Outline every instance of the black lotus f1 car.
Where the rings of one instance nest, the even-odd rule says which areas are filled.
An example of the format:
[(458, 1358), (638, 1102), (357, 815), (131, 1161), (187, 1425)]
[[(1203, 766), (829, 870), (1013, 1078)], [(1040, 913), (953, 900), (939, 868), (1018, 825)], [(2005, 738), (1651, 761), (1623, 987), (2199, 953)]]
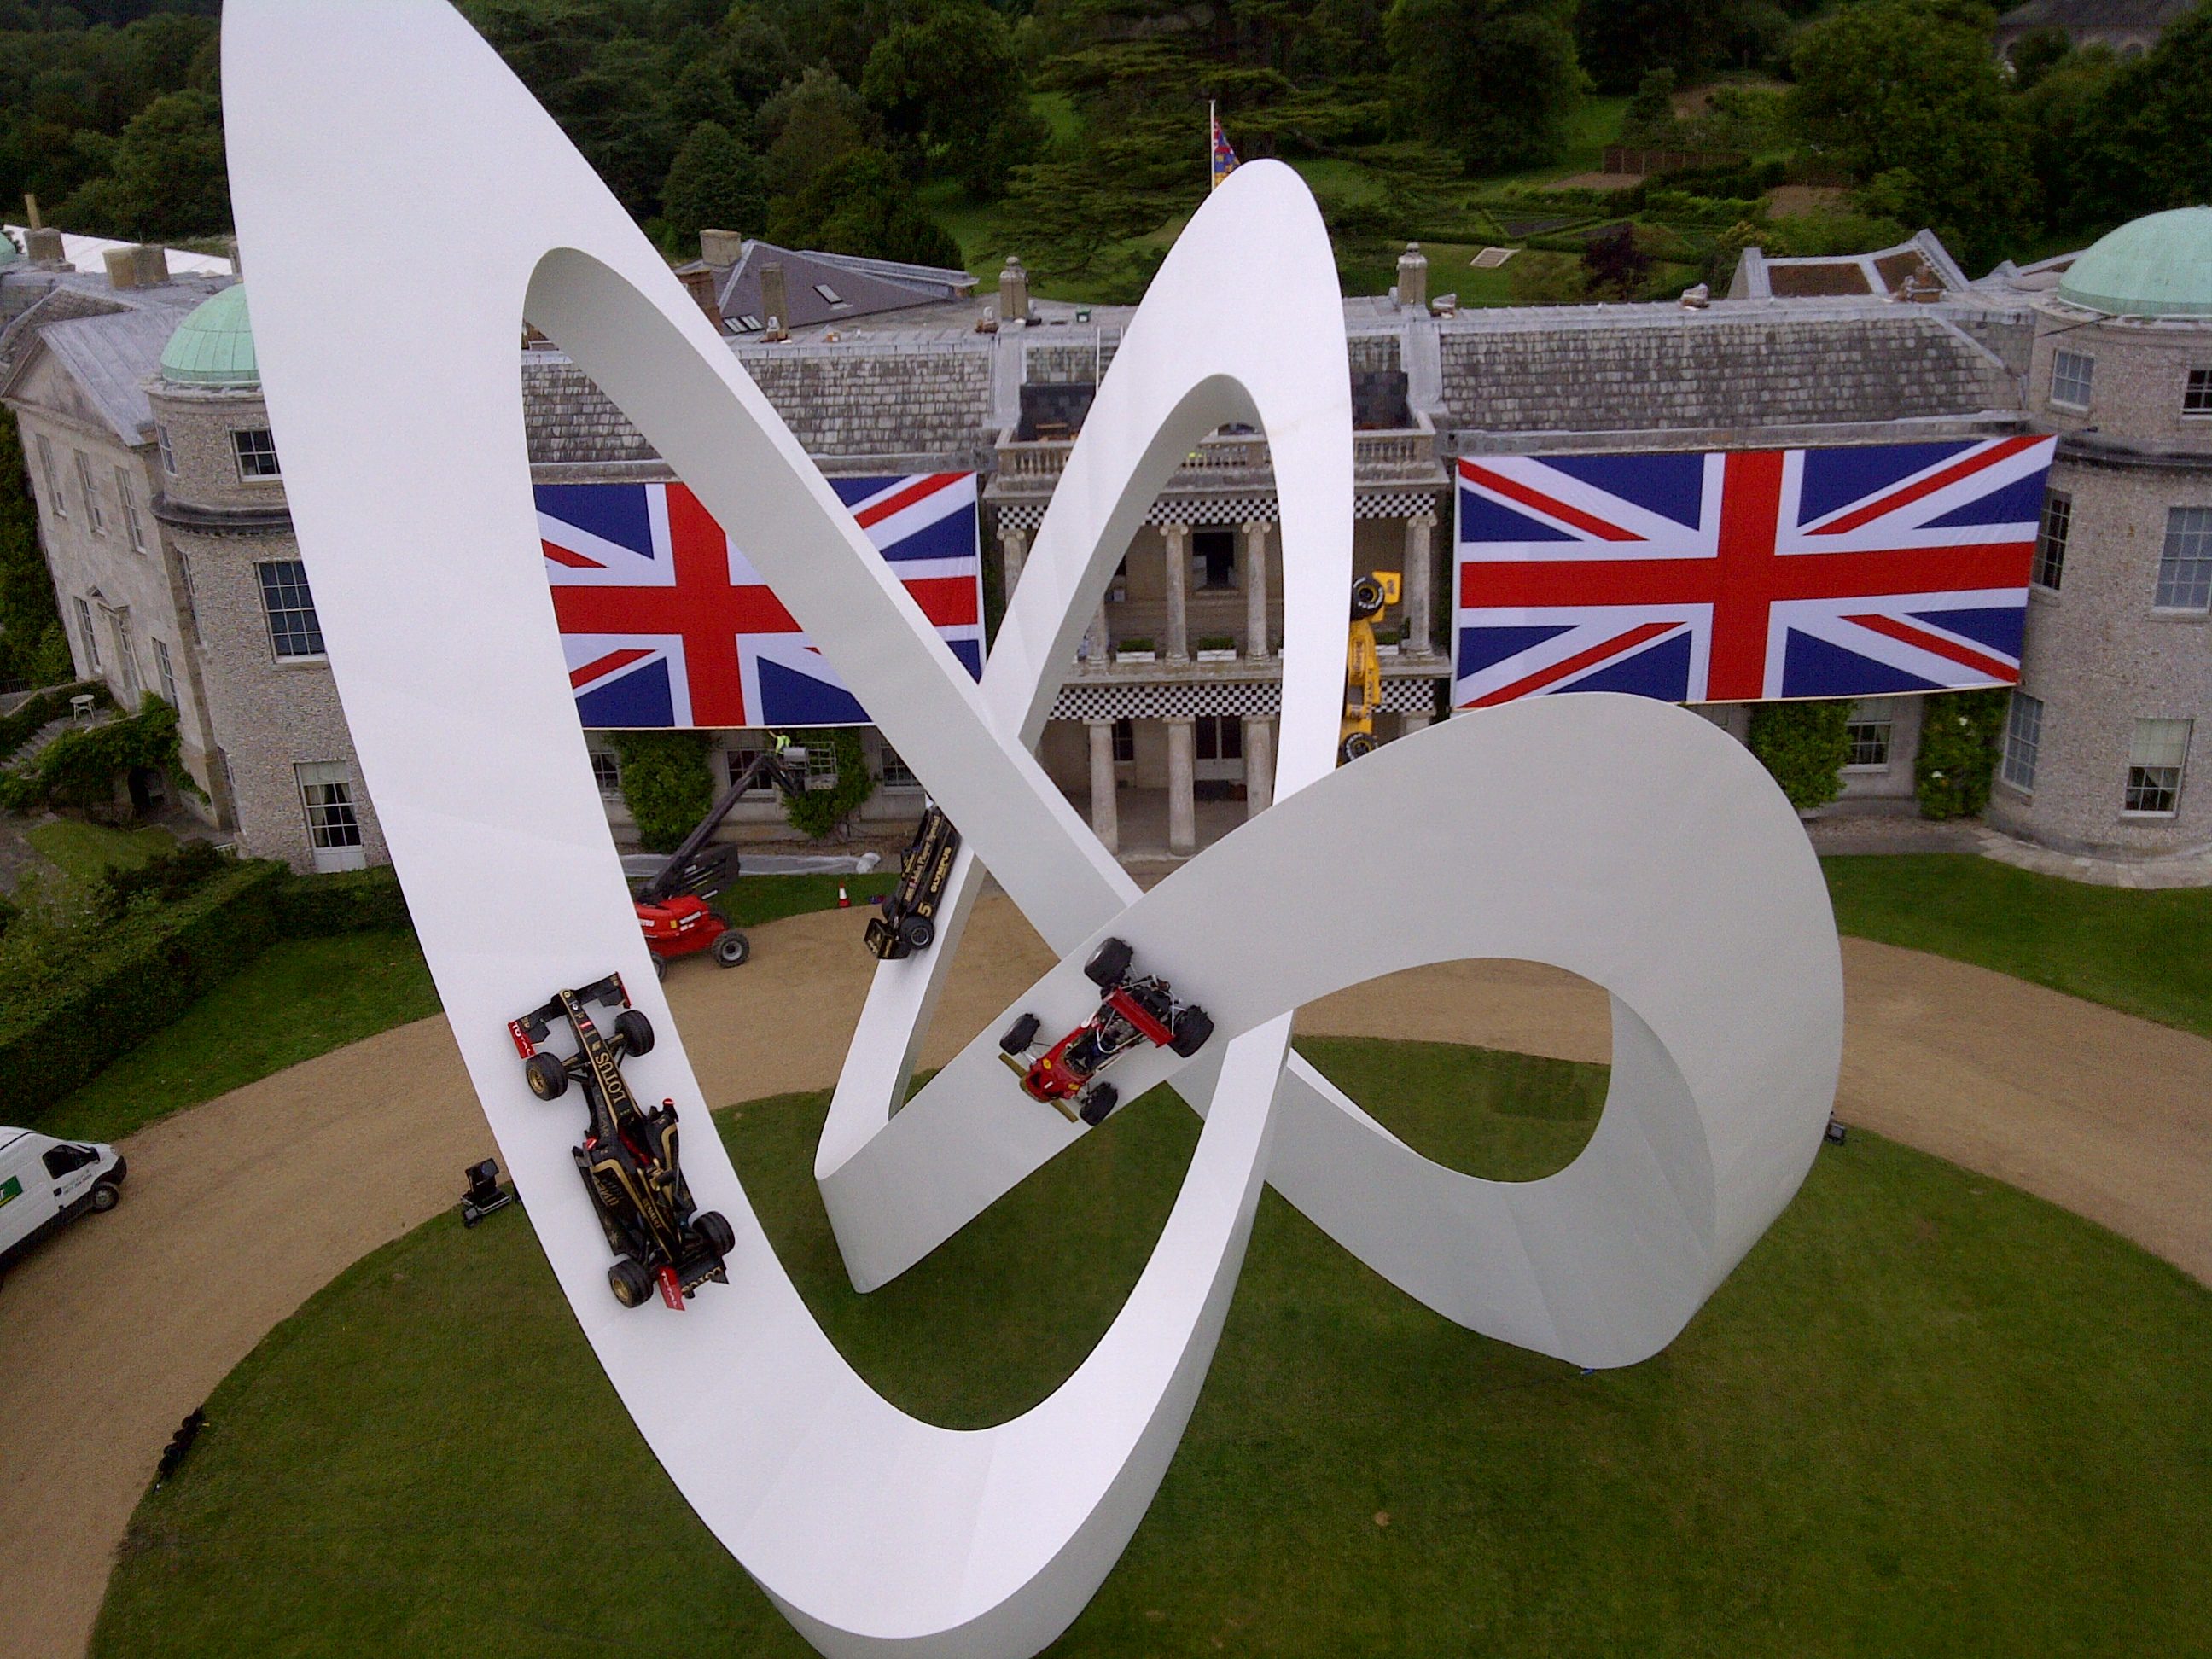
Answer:
[[(667, 1306), (680, 1311), (686, 1299), (708, 1281), (728, 1282), (725, 1260), (735, 1245), (734, 1231), (720, 1212), (697, 1210), (680, 1168), (678, 1117), (673, 1100), (641, 1110), (619, 1067), (622, 1058), (647, 1054), (655, 1036), (646, 1014), (631, 1007), (618, 974), (579, 989), (561, 991), (543, 1006), (508, 1024), (532, 1093), (546, 1102), (562, 1097), (573, 1078), (582, 1084), (588, 1109), (587, 1132), (572, 1153), (610, 1246), (617, 1258), (608, 1272), (611, 1291), (624, 1308), (641, 1305), (657, 1287)], [(565, 1018), (577, 1040), (577, 1052), (566, 1059), (545, 1048), (555, 1020)], [(586, 1009), (592, 1003), (618, 1010), (611, 1033), (603, 1033)]]
[(884, 960), (900, 959), (933, 944), (937, 918), (960, 843), (960, 836), (944, 812), (932, 802), (901, 859), (901, 879), (881, 902), (881, 914), (867, 922), (864, 941), (873, 956)]
[(1176, 1000), (1167, 980), (1131, 973), (1133, 949), (1121, 939), (1107, 939), (1095, 951), (1083, 970), (1103, 994), (1093, 1018), (1041, 1054), (1035, 1052), (1041, 1022), (1036, 1013), (1023, 1013), (1000, 1039), (1006, 1064), (1021, 1076), (1021, 1086), (1032, 1098), (1052, 1104), (1066, 1116), (1096, 1127), (1118, 1105), (1118, 1091), (1097, 1075), (1118, 1057), (1146, 1042), (1171, 1048), (1179, 1056), (1194, 1056), (1212, 1036), (1214, 1024), (1204, 1009)]

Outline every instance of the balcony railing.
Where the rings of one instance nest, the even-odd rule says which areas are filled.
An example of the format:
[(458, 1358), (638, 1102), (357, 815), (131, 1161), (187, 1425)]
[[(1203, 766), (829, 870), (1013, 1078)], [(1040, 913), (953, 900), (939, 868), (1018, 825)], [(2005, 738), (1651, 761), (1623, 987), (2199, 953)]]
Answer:
[[(1415, 428), (1353, 433), (1355, 477), (1361, 483), (1440, 482), (1443, 477), (1432, 426), (1417, 413)], [(1190, 453), (1169, 483), (1170, 489), (1216, 489), (1228, 483), (1272, 483), (1272, 453), (1264, 434), (1213, 434)], [(1067, 439), (1019, 441), (1010, 429), (1002, 433), (996, 446), (998, 483), (1023, 491), (1048, 492), (1056, 484), (1073, 444)]]

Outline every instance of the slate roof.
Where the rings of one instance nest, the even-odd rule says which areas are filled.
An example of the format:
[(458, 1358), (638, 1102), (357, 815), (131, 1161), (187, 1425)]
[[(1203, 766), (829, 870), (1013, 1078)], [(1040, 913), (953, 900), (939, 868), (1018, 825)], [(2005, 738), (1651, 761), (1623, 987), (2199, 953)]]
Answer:
[(59, 362), (121, 441), (133, 447), (148, 440), (155, 418), (143, 384), (158, 371), (162, 350), (179, 320), (171, 311), (149, 309), (51, 324), (40, 331), (40, 342)]
[(1817, 426), (1959, 416), (2017, 407), (2017, 385), (1996, 359), (1940, 317), (1875, 301), (1838, 307), (1832, 314), (1808, 314), (1796, 305), (1735, 308), (1724, 302), (1702, 313), (1659, 307), (1522, 313), (1504, 327), (1468, 313), (1444, 326), (1440, 341), (1445, 423), (1455, 428), (1508, 432), (1594, 433)]
[(761, 270), (770, 263), (783, 265), (789, 315), (781, 320), (791, 330), (939, 302), (954, 295), (967, 273), (784, 249), (756, 240), (745, 241), (739, 261), (719, 276), (718, 301), (723, 317), (741, 333), (760, 332), (766, 315), (761, 295)]

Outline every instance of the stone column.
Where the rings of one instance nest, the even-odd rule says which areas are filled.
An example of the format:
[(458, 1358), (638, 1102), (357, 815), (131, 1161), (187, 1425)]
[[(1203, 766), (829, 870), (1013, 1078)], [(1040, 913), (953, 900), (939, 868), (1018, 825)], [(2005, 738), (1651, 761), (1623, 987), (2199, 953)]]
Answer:
[(1194, 720), (1184, 719), (1166, 721), (1168, 744), (1168, 823), (1169, 849), (1173, 854), (1186, 855), (1195, 852), (1194, 777)]
[(1436, 514), (1425, 513), (1412, 516), (1407, 521), (1403, 565), (1405, 617), (1411, 625), (1410, 653), (1424, 656), (1432, 654), (1431, 624), (1433, 548), (1431, 536), (1438, 523)]
[(1166, 638), (1163, 642), (1168, 660), (1179, 662), (1189, 660), (1187, 592), (1189, 566), (1190, 529), (1185, 525), (1164, 526), (1163, 536), (1165, 566)]
[(1247, 606), (1247, 658), (1262, 659), (1269, 654), (1267, 525), (1263, 521), (1251, 521), (1242, 526)]
[(1243, 735), (1248, 818), (1258, 816), (1272, 804), (1273, 760), (1272, 750), (1273, 723), (1265, 718), (1247, 718), (1243, 724)]
[(1090, 819), (1092, 829), (1109, 853), (1118, 851), (1118, 813), (1115, 765), (1114, 757), (1114, 722), (1110, 720), (1088, 721), (1091, 799)]
[(998, 532), (1002, 559), (1003, 578), (1003, 597), (1006, 605), (1010, 610), (1024, 562), (1028, 540), (1025, 532), (1018, 528), (1001, 527)]

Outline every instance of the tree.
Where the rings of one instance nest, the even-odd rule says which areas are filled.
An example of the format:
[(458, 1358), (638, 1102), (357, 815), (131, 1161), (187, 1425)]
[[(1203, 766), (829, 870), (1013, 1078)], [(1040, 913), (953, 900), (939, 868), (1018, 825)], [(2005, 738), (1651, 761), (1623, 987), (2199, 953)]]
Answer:
[(819, 172), (869, 144), (870, 115), (862, 98), (830, 70), (810, 67), (799, 81), (787, 84), (757, 111), (757, 127), (765, 153), (767, 184), (773, 196), (794, 196), (805, 191)]
[(2212, 110), (2203, 94), (2212, 84), (2212, 8), (2202, 7), (2169, 28), (2151, 52), (2114, 72), (2084, 128), (2081, 160), (2081, 193), (2100, 220), (2118, 220), (2212, 198)]
[(1004, 17), (981, 0), (945, 0), (897, 24), (875, 44), (863, 73), (860, 92), (890, 134), (916, 144), (930, 168), (957, 176), (972, 191), (994, 196), (1003, 189), (1010, 167), (1031, 156), (1045, 140), (1042, 125), (1030, 110), (1026, 80)]
[(114, 234), (146, 239), (220, 234), (230, 228), (231, 215), (220, 102), (207, 92), (181, 91), (155, 99), (129, 123), (109, 155), (107, 177), (95, 179), (70, 197), (63, 211), (76, 224), (108, 229)]
[(1803, 30), (1792, 58), (1797, 82), (1790, 98), (1790, 119), (1802, 138), (1863, 184), (1899, 170), (1910, 175), (1911, 194), (1900, 200), (1892, 179), (1878, 209), (1936, 228), (1971, 261), (1993, 261), (2025, 234), (2036, 198), (2035, 181), (2028, 169), (2028, 134), (1991, 54), (1988, 12), (1945, 0), (1866, 0), (1833, 13)]
[(744, 143), (720, 125), (704, 122), (694, 128), (676, 157), (662, 190), (663, 214), (673, 235), (682, 243), (693, 244), (704, 228), (755, 232), (764, 225), (767, 208), (759, 160)]
[(819, 170), (804, 191), (775, 201), (769, 217), (769, 240), (782, 246), (951, 268), (958, 268), (963, 259), (958, 244), (913, 203), (911, 185), (890, 155), (865, 147)]
[(1562, 146), (1565, 121), (1578, 104), (1585, 84), (1571, 30), (1574, 0), (1395, 0), (1385, 23), (1390, 58), (1403, 88), (1405, 105), (1423, 135), (1457, 152), (1470, 173), (1496, 173), (1541, 163), (1555, 156)]
[(1644, 73), (1624, 112), (1621, 135), (1624, 143), (1661, 146), (1670, 144), (1679, 135), (1673, 102), (1677, 75), (1673, 68), (1662, 65)]

